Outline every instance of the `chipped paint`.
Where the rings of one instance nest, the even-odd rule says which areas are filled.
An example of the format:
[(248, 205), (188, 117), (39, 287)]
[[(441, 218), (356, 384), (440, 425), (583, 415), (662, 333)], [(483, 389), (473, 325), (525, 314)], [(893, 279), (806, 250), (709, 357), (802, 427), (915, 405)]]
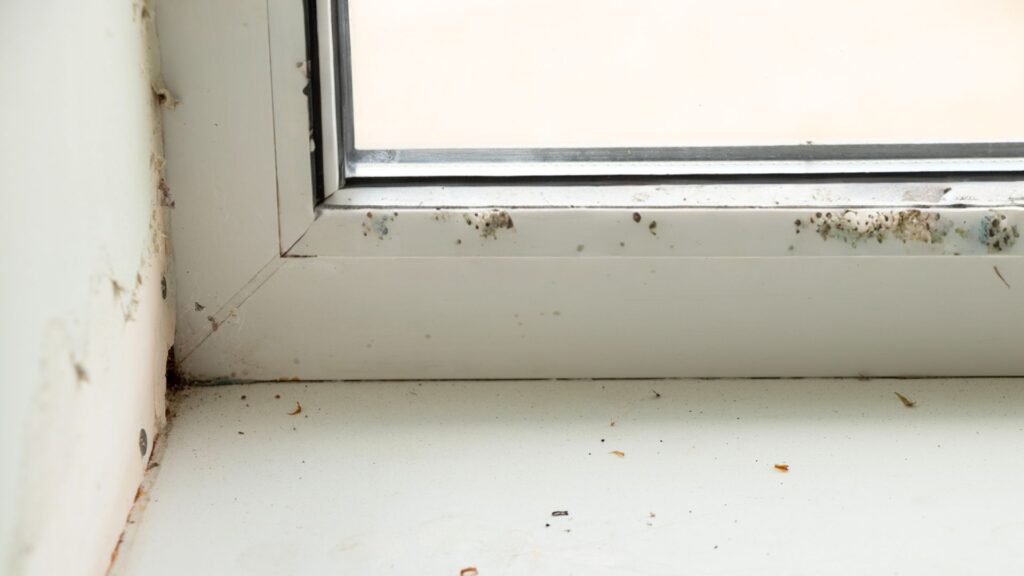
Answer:
[(861, 212), (852, 210), (816, 212), (808, 217), (806, 222), (798, 218), (794, 223), (798, 234), (802, 228), (811, 226), (823, 240), (836, 239), (856, 247), (859, 243), (873, 240), (881, 244), (889, 238), (903, 242), (941, 243), (951, 228), (951, 223), (942, 220), (939, 212), (930, 212), (917, 209)]
[(497, 239), (499, 229), (514, 230), (514, 222), (509, 212), (505, 210), (493, 209), (485, 212), (468, 212), (463, 214), (464, 220), (467, 225), (472, 226), (479, 231), (481, 237), (486, 238)]

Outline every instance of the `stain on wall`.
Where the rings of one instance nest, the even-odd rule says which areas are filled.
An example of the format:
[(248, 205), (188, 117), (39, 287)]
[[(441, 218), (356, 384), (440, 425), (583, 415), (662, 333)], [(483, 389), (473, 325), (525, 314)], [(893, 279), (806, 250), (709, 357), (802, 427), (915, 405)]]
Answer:
[[(15, 0), (4, 5), (0, 26), (0, 64), (6, 78), (0, 109), (0, 253), (6, 270), (17, 272), (0, 283), (0, 446), (0, 574), (17, 576), (41, 574), (94, 575), (105, 572), (148, 459), (150, 442), (163, 422), (165, 359), (173, 338), (174, 283), (167, 223), (173, 202), (164, 187), (160, 97), (152, 90), (160, 78), (151, 4), (140, 0), (103, 0), (85, 3), (61, 0), (44, 4)], [(148, 450), (140, 459), (144, 437)]]

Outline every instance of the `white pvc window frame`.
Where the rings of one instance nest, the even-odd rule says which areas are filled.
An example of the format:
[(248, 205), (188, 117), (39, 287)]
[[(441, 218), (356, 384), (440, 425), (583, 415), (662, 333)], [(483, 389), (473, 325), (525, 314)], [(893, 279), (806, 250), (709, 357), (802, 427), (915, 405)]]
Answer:
[[(1024, 319), (1024, 185), (1019, 174), (946, 173), (960, 165), (947, 161), (939, 173), (880, 174), (873, 177), (755, 176), (741, 179), (629, 180), (600, 185), (575, 180), (341, 185), (343, 174), (325, 170), (326, 200), (315, 205), (310, 162), (310, 126), (303, 6), (284, 0), (240, 7), (226, 0), (165, 3), (158, 17), (165, 81), (183, 103), (164, 117), (168, 183), (178, 203), (172, 221), (178, 282), (177, 357), (184, 375), (199, 380), (319, 380), (864, 376), (1018, 376), (1024, 374), (1021, 329)], [(331, 69), (322, 47), (320, 69)]]

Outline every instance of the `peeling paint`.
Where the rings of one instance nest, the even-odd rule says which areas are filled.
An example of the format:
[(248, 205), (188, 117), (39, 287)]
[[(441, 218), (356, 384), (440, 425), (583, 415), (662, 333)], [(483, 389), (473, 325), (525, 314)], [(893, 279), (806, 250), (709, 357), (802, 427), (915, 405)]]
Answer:
[(1001, 252), (1013, 246), (1016, 242), (1020, 235), (1016, 225), (1007, 223), (1006, 214), (998, 213), (993, 213), (984, 217), (980, 223), (979, 236), (979, 240), (982, 244), (986, 245), (990, 253)]
[(813, 226), (816, 232), (824, 240), (837, 239), (856, 247), (861, 242), (872, 240), (881, 243), (890, 238), (904, 242), (918, 242), (932, 244), (942, 242), (952, 226), (949, 222), (941, 220), (940, 214), (936, 212), (928, 212), (917, 209), (861, 212), (851, 210), (816, 212), (809, 217), (806, 223), (801, 219), (795, 220), (797, 234), (802, 227)]
[(502, 210), (494, 209), (488, 212), (482, 212), (465, 213), (463, 216), (467, 225), (472, 226), (480, 232), (481, 237), (488, 238), (497, 239), (497, 234), (499, 229), (514, 230), (514, 223), (511, 216), (508, 211)]

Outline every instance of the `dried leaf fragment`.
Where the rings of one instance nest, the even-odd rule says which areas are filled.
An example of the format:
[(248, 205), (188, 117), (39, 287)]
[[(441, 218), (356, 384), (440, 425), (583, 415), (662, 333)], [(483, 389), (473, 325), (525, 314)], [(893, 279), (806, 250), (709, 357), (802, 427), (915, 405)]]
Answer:
[(478, 572), (476, 568), (472, 566), (464, 568), (460, 571), (460, 576), (478, 576)]
[(905, 408), (913, 408), (916, 404), (916, 402), (911, 400), (898, 392), (894, 392)]
[(777, 470), (783, 472), (788, 472), (789, 470), (789, 465), (787, 464), (775, 464), (774, 467)]
[(621, 458), (625, 456), (624, 452), (619, 450), (615, 450), (608, 453), (615, 456), (616, 456)]
[(296, 407), (294, 411), (288, 413), (288, 415), (292, 415), (292, 416), (300, 414), (302, 412), (302, 408), (301, 404), (297, 401), (296, 403)]

